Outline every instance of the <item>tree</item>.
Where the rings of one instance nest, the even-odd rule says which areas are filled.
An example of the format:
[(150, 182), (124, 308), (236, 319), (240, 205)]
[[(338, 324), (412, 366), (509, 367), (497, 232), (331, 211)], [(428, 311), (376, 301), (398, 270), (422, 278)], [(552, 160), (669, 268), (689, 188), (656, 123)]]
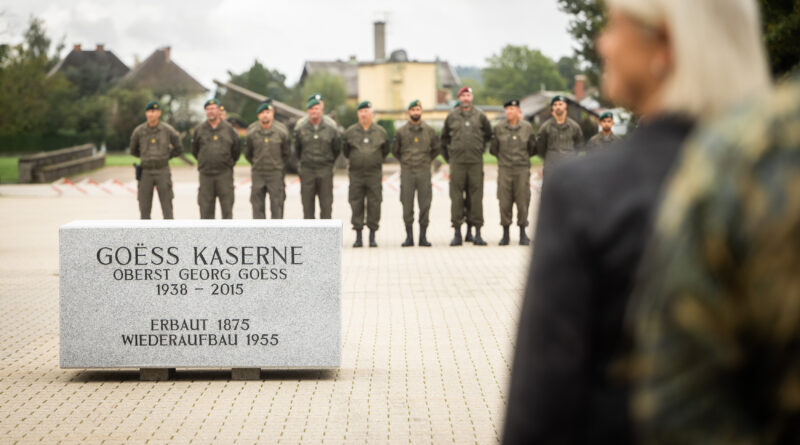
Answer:
[(800, 69), (800, 1), (794, 0), (759, 0), (762, 13), (762, 25), (772, 73), (776, 76), (780, 76), (791, 71)]
[(489, 66), (484, 69), (484, 89), (488, 97), (502, 102), (511, 98), (521, 98), (538, 91), (543, 87), (550, 90), (564, 90), (568, 85), (559, 73), (555, 63), (538, 50), (531, 49), (526, 46), (516, 46), (508, 45), (502, 49), (500, 53), (492, 56), (487, 59)]
[(580, 62), (584, 62), (587, 66), (585, 73), (592, 84), (599, 85), (601, 70), (601, 61), (596, 49), (595, 42), (607, 20), (605, 13), (605, 5), (603, 0), (557, 0), (561, 10), (573, 16), (569, 24), (568, 32), (575, 38), (577, 45), (575, 52)]
[[(229, 71), (229, 83), (237, 85), (279, 101), (286, 101), (290, 94), (290, 90), (285, 84), (286, 76), (276, 70), (269, 70), (256, 59), (251, 68), (247, 71), (239, 74), (235, 74)], [(218, 96), (228, 112), (239, 115), (244, 120), (250, 122), (256, 119), (257, 102), (232, 91), (225, 91)]]
[(567, 87), (571, 92), (574, 88), (575, 76), (582, 73), (577, 57), (561, 57), (556, 64), (558, 72), (567, 83)]

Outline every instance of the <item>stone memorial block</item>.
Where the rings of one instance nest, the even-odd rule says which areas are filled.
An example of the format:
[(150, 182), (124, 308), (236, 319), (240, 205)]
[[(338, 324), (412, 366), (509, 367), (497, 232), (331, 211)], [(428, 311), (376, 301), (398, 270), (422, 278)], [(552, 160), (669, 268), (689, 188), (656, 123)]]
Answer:
[(244, 368), (323, 369), (339, 367), (341, 351), (341, 220), (216, 220), (136, 221), (75, 221), (60, 227), (60, 367), (65, 368)]

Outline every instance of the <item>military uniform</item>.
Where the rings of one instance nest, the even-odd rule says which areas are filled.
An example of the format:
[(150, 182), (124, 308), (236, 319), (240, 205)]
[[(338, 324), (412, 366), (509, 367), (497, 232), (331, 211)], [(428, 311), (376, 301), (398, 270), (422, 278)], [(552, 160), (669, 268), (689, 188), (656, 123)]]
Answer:
[(137, 126), (131, 135), (130, 148), (130, 154), (141, 159), (142, 174), (138, 184), (138, 197), (141, 219), (150, 219), (152, 206), (153, 188), (157, 189), (164, 219), (173, 219), (173, 209), (172, 202), (174, 195), (172, 188), (171, 173), (168, 165), (169, 159), (181, 155), (183, 148), (180, 138), (176, 130), (168, 124), (160, 121), (155, 127), (151, 127), (146, 123)]
[(295, 152), (300, 162), (301, 196), (303, 207), (304, 219), (315, 219), (315, 197), (319, 196), (320, 214), (320, 219), (330, 219), (332, 214), (333, 191), (333, 165), (340, 152), (340, 138), (337, 127), (330, 125), (324, 118), (316, 127), (307, 119), (300, 123), (296, 124), (294, 135)]
[(536, 143), (536, 150), (539, 156), (544, 159), (543, 173), (546, 173), (550, 167), (563, 160), (575, 156), (578, 150), (583, 144), (583, 133), (578, 123), (568, 117), (561, 125), (552, 117), (543, 123), (539, 130)]
[(451, 221), (454, 228), (459, 228), (465, 219), (464, 199), (463, 194), (468, 191), (470, 199), (470, 211), (466, 218), (469, 223), (479, 229), (483, 224), (483, 210), (482, 206), (483, 192), (483, 154), (486, 149), (486, 143), (492, 139), (492, 130), (490, 122), (480, 110), (473, 107), (468, 110), (459, 109), (451, 111), (445, 121), (441, 138), (442, 153), (450, 165), (450, 181)]
[(192, 144), (192, 152), (198, 162), (199, 180), (198, 203), (202, 219), (215, 219), (215, 201), (219, 199), (223, 219), (231, 219), (234, 199), (233, 168), (241, 153), (240, 138), (231, 125), (223, 120), (221, 120), (215, 129), (206, 121), (195, 127)]
[(352, 212), (351, 222), (354, 230), (361, 231), (364, 225), (365, 205), (366, 198), (366, 225), (372, 231), (378, 230), (380, 218), (382, 195), (382, 163), (390, 150), (388, 135), (382, 127), (374, 123), (366, 130), (358, 123), (351, 125), (344, 133), (342, 150), (345, 157), (349, 159), (349, 201)]
[(497, 197), (499, 201), (501, 225), (507, 227), (511, 225), (513, 204), (517, 205), (517, 222), (519, 227), (523, 228), (528, 225), (528, 211), (531, 194), (530, 189), (530, 157), (535, 154), (535, 140), (531, 124), (521, 118), (516, 125), (512, 126), (505, 120), (497, 124), (494, 130), (494, 137), (490, 150), (491, 154), (498, 158)]
[(269, 129), (263, 129), (258, 121), (255, 126), (249, 126), (245, 142), (244, 156), (251, 164), (251, 177), (252, 181), (250, 198), (254, 219), (266, 219), (265, 198), (269, 193), (271, 219), (282, 219), (285, 196), (284, 169), (291, 155), (291, 150), (288, 129), (274, 120)]
[(620, 137), (611, 132), (608, 136), (602, 133), (603, 132), (599, 132), (590, 138), (587, 144), (587, 148), (600, 147), (614, 142), (620, 140)]
[(630, 310), (635, 327), (638, 378), (632, 412), (639, 425), (642, 443), (700, 443), (705, 444), (800, 443), (800, 324), (798, 270), (800, 263), (800, 133), (800, 76), (780, 87), (761, 100), (729, 113), (726, 117), (699, 132), (690, 141), (667, 189), (657, 220), (654, 239), (642, 262), (642, 281), (633, 295)]
[(410, 121), (396, 131), (392, 152), (401, 164), (401, 185), (400, 198), (403, 208), (403, 218), (406, 225), (412, 225), (414, 221), (414, 196), (416, 192), (419, 208), (419, 225), (426, 228), (429, 223), (429, 212), (432, 200), (431, 169), (431, 163), (440, 151), (439, 139), (434, 129), (424, 122), (415, 124)]

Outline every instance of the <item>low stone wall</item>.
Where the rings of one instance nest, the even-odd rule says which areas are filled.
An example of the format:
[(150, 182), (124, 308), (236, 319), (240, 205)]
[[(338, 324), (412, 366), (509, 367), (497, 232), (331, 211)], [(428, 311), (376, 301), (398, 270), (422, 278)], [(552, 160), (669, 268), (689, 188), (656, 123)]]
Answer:
[[(46, 167), (86, 158), (91, 158), (95, 155), (96, 149), (95, 144), (85, 144), (83, 145), (29, 155), (21, 156), (18, 161), (19, 183), (43, 182), (37, 179), (39, 175), (38, 172)], [(96, 161), (90, 165), (95, 165)], [(49, 177), (50, 173), (45, 176)]]
[(105, 164), (105, 153), (96, 155), (45, 166), (40, 168), (35, 171), (34, 180), (39, 183), (48, 183), (64, 177), (78, 174), (103, 167)]

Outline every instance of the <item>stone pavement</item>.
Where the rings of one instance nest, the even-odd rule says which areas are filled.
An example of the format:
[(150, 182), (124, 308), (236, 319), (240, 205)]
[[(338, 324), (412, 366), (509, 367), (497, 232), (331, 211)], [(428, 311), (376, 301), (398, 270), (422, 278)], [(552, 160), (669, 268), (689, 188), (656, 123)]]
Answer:
[[(484, 204), (488, 247), (463, 246), (454, 249), (447, 245), (451, 236), (445, 167), (435, 180), (430, 236), (433, 248), (400, 248), (405, 233), (393, 170), (387, 169), (378, 248), (353, 249), (346, 175), (337, 175), (333, 216), (344, 220), (342, 367), (336, 371), (265, 371), (258, 381), (231, 381), (229, 370), (180, 369), (171, 381), (141, 382), (133, 370), (63, 370), (58, 367), (58, 226), (76, 219), (137, 219), (137, 201), (126, 179), (117, 184), (101, 169), (94, 178), (36, 186), (0, 186), (0, 326), (0, 443), (451, 443), (497, 443), (500, 439), (520, 299), (531, 250), (522, 246), (497, 247), (501, 232), (494, 186), (495, 169), (487, 165)], [(197, 218), (196, 178), (187, 167), (176, 172), (175, 217)], [(250, 218), (248, 169), (237, 168), (237, 189), (234, 218)], [(287, 176), (286, 217), (302, 217), (299, 193), (293, 189), (296, 176)], [(531, 206), (535, 212), (538, 196), (535, 191)], [(156, 203), (152, 216), (161, 217)], [(516, 243), (518, 234), (512, 231), (512, 243)]]

